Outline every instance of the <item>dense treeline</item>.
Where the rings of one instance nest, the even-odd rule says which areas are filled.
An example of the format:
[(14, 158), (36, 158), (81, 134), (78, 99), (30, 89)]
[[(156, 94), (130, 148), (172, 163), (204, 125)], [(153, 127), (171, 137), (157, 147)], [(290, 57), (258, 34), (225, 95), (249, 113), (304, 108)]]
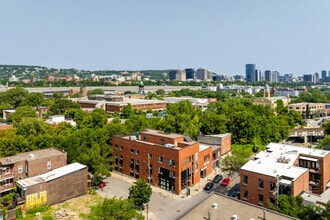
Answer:
[[(199, 134), (207, 134), (232, 133), (232, 142), (238, 144), (247, 144), (256, 143), (264, 145), (270, 142), (278, 142), (288, 137), (290, 128), (301, 121), (301, 116), (281, 110), (277, 116), (270, 108), (266, 107), (253, 105), (251, 97), (234, 98), (227, 94), (222, 94), (222, 101), (209, 104), (207, 110), (196, 109), (190, 101), (185, 100), (175, 104), (170, 104), (167, 110), (161, 114), (153, 111), (153, 117), (146, 117), (146, 112), (134, 111), (129, 104), (123, 110), (124, 123), (117, 115), (110, 116), (102, 109), (96, 109), (90, 114), (83, 112), (77, 104), (56, 93), (51, 99), (45, 99), (40, 93), (29, 93), (21, 88), (16, 88), (0, 94), (1, 99), (0, 108), (17, 107), (16, 112), (9, 116), (9, 121), (13, 121), (14, 129), (0, 132), (0, 156), (7, 156), (40, 148), (55, 147), (65, 150), (68, 154), (69, 163), (77, 161), (89, 166), (92, 172), (109, 175), (111, 170), (112, 154), (111, 140), (114, 135), (139, 131), (149, 128), (158, 129), (168, 133), (173, 132), (188, 135), (195, 140)], [(73, 126), (63, 123), (53, 127), (37, 117), (32, 106), (49, 106), (49, 111), (45, 116), (63, 114), (76, 122), (78, 126)], [(107, 123), (109, 117), (113, 119), (111, 123)]]

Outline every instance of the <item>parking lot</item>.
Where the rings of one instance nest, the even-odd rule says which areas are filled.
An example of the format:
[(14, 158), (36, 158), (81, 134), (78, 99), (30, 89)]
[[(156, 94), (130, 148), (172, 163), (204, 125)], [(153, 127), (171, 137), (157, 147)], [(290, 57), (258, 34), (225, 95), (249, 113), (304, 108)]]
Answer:
[[(149, 220), (155, 220), (153, 219), (161, 220), (176, 219), (184, 213), (185, 213), (193, 207), (202, 202), (209, 194), (212, 191), (219, 192), (226, 195), (232, 191), (232, 186), (237, 187), (238, 175), (231, 178), (231, 182), (227, 187), (222, 186), (218, 183), (214, 185), (214, 187), (210, 191), (204, 190), (204, 186), (208, 181), (212, 181), (217, 172), (216, 171), (206, 178), (202, 179), (199, 183), (194, 186), (190, 188), (190, 195), (187, 195), (185, 189), (179, 196), (173, 193), (156, 187), (152, 187), (152, 195), (149, 203), (148, 210), (145, 210), (141, 213)], [(97, 193), (107, 198), (113, 198), (111, 197), (121, 198), (125, 199), (128, 198), (128, 188), (134, 184), (135, 179), (119, 173), (112, 173), (112, 176), (104, 180), (106, 182), (106, 186), (102, 189), (97, 190)]]

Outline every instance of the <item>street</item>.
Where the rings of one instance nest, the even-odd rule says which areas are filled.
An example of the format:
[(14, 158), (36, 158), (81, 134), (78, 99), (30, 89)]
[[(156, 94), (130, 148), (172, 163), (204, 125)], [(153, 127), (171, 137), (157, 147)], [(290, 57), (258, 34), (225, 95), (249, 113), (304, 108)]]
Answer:
[[(204, 179), (203, 185), (198, 184), (194, 187), (191, 188), (193, 194), (189, 196), (183, 194), (179, 195), (174, 194), (156, 187), (152, 187), (153, 192), (149, 203), (148, 210), (144, 210), (143, 213), (150, 220), (165, 220), (178, 219), (182, 215), (188, 211), (193, 207), (202, 202), (212, 191), (219, 192), (226, 195), (229, 192), (231, 192), (231, 186), (238, 187), (237, 181), (239, 180), (238, 175), (231, 177), (231, 184), (225, 187), (220, 185), (221, 184), (216, 184), (211, 191), (207, 191), (203, 190), (203, 188), (208, 179)], [(128, 198), (128, 188), (132, 185), (135, 180), (129, 177), (117, 173), (113, 173), (112, 176), (104, 180), (108, 185), (101, 190), (97, 190), (98, 194), (99, 194), (107, 198), (113, 198), (111, 197), (121, 198), (125, 199)]]

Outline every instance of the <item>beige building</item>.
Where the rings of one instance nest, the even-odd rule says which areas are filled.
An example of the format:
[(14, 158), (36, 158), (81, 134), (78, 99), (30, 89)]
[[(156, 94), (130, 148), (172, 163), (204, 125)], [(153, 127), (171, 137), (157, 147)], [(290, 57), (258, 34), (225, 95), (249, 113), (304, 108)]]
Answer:
[(253, 103), (256, 105), (259, 105), (268, 106), (272, 109), (275, 110), (277, 106), (277, 102), (282, 100), (284, 108), (285, 107), (287, 107), (290, 101), (291, 100), (287, 97), (281, 96), (277, 97), (263, 97), (255, 99)]
[(326, 104), (324, 103), (312, 103), (302, 102), (304, 103), (299, 103), (289, 104), (288, 107), (288, 111), (292, 110), (295, 111), (299, 112), (303, 117), (306, 117), (306, 113), (308, 108), (309, 108), (309, 115), (312, 115), (325, 112), (325, 108)]

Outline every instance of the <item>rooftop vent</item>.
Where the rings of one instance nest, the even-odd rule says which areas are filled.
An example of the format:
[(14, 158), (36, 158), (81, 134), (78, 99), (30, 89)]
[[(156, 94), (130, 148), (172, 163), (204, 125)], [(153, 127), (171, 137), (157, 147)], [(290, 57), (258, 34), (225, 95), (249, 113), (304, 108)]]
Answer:
[(288, 158), (282, 157), (282, 156), (278, 158), (277, 161), (277, 162), (281, 163), (285, 163), (285, 164), (289, 163), (290, 159)]
[(174, 148), (176, 146), (172, 144), (165, 144), (165, 147), (170, 148)]

